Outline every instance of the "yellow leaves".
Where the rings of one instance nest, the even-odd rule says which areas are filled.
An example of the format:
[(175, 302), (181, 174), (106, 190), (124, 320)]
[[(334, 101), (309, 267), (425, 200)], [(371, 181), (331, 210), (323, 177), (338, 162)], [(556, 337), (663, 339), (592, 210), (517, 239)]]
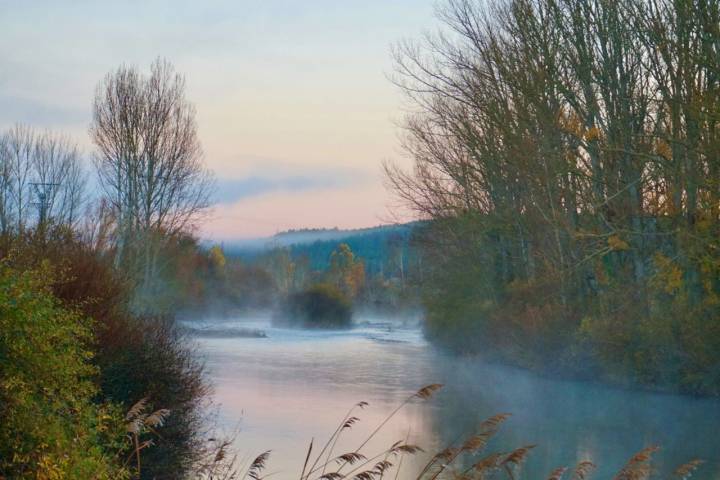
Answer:
[(221, 271), (225, 268), (226, 264), (226, 259), (224, 255), (223, 251), (221, 247), (215, 244), (209, 251), (209, 258), (211, 263), (216, 270)]
[(566, 133), (570, 134), (579, 138), (583, 137), (584, 131), (583, 123), (578, 115), (574, 112), (569, 112), (561, 111), (558, 116), (557, 123), (560, 130)]
[(595, 126), (592, 126), (585, 131), (584, 135), (584, 139), (589, 142), (590, 141), (598, 140), (601, 136), (601, 132), (599, 128)]
[(673, 268), (671, 269), (667, 278), (666, 291), (670, 292), (678, 290), (682, 287), (682, 282), (683, 274), (679, 267), (673, 265)]
[(715, 281), (720, 273), (720, 260), (710, 254), (701, 259), (700, 265), (701, 281), (705, 294), (704, 303), (709, 306), (716, 306), (720, 304), (720, 297), (716, 291), (715, 286)]
[(28, 463), (31, 461), (31, 457), (29, 454), (14, 452), (12, 456), (12, 461), (16, 463)]
[(599, 140), (602, 138), (602, 131), (595, 124), (587, 128), (582, 118), (572, 111), (570, 112), (562, 111), (558, 114), (557, 121), (557, 127), (563, 132), (588, 142)]
[(672, 260), (661, 253), (657, 253), (654, 257), (654, 262), (657, 272), (653, 280), (656, 287), (668, 294), (673, 294), (679, 291), (683, 285), (683, 272), (679, 266)]
[(581, 335), (587, 335), (588, 333), (592, 331), (592, 319), (586, 316), (582, 318), (578, 329), (578, 333)]
[(712, 280), (708, 278), (703, 278), (702, 282), (705, 293), (704, 303), (708, 306), (716, 306), (720, 305), (720, 297), (714, 290), (714, 286)]
[(629, 244), (618, 236), (617, 234), (612, 234), (607, 240), (608, 246), (611, 250), (616, 251), (622, 251), (629, 250), (630, 248)]
[(331, 254), (329, 274), (333, 283), (351, 298), (354, 298), (362, 287), (365, 281), (365, 270), (363, 261), (356, 258), (348, 245), (343, 243)]
[(45, 454), (38, 463), (38, 469), (36, 477), (39, 480), (61, 480), (64, 476), (64, 470), (63, 466), (59, 465), (49, 456)]
[[(15, 473), (22, 471), (32, 472), (33, 478), (51, 480), (67, 478), (121, 478), (106, 472), (119, 472), (123, 469), (115, 465), (112, 460), (104, 456), (104, 440), (96, 436), (101, 430), (96, 419), (100, 408), (93, 401), (98, 391), (92, 379), (97, 370), (91, 363), (92, 353), (89, 346), (92, 338), (88, 320), (75, 312), (61, 308), (48, 287), (48, 277), (43, 270), (16, 271), (9, 268), (1, 268), (0, 274), (0, 349), (4, 354), (4, 360), (0, 365), (0, 391), (9, 408), (0, 433), (0, 457), (6, 458), (3, 467), (15, 479)], [(93, 477), (88, 472), (100, 472)]]
[(672, 157), (672, 150), (669, 144), (665, 140), (660, 139), (655, 142), (655, 153), (662, 157), (666, 160), (670, 160)]

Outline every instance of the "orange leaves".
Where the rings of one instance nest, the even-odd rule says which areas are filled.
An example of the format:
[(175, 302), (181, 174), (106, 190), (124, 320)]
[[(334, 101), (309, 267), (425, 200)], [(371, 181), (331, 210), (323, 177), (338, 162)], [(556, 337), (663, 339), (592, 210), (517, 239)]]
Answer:
[(602, 139), (602, 132), (598, 126), (594, 125), (586, 127), (585, 123), (582, 118), (572, 111), (570, 112), (562, 111), (558, 114), (557, 121), (557, 127), (563, 132), (588, 142), (594, 141)]
[(574, 112), (568, 112), (561, 110), (558, 115), (557, 124), (560, 130), (564, 132), (581, 138), (583, 134), (583, 124), (578, 115)]
[(608, 247), (614, 251), (622, 251), (629, 250), (630, 248), (629, 244), (621, 238), (618, 234), (614, 234), (607, 238)]
[(670, 160), (672, 157), (672, 150), (669, 144), (664, 140), (660, 139), (655, 142), (654, 150), (656, 154), (662, 157), (666, 160)]
[(223, 251), (222, 247), (215, 245), (209, 250), (208, 255), (209, 260), (212, 266), (216, 271), (220, 272), (224, 271), (227, 261)]
[(599, 128), (595, 126), (592, 126), (585, 131), (583, 136), (586, 141), (592, 141), (597, 140), (601, 138), (601, 132)]
[(354, 298), (363, 286), (365, 281), (365, 269), (363, 261), (356, 258), (348, 245), (343, 243), (331, 254), (329, 274), (333, 283), (351, 298)]

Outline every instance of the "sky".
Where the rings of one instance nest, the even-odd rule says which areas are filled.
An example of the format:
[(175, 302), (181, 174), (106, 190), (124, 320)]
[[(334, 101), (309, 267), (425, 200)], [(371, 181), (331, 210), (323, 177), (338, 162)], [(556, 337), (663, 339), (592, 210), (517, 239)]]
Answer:
[(387, 77), (392, 73), (391, 46), (402, 39), (415, 38), (435, 27), (434, 0), (342, 0), (90, 1), (0, 0), (0, 130), (19, 122), (68, 134), (90, 159), (93, 149), (88, 134), (94, 90), (104, 76), (122, 64), (134, 66), (146, 73), (155, 57), (166, 57), (186, 79), (186, 97), (196, 106), (198, 130), (206, 163), (217, 178), (213, 208), (200, 230), (201, 237), (220, 240), (266, 236), (290, 228), (320, 227), (359, 228), (408, 218), (383, 183), (382, 161), (409, 162), (400, 148), (398, 125), (403, 115), (403, 97)]

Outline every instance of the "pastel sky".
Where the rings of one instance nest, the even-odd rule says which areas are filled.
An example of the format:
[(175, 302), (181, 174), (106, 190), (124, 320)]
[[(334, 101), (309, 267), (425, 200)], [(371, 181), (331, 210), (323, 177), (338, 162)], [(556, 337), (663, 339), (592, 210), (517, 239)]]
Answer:
[(399, 147), (397, 122), (402, 118), (402, 97), (386, 77), (392, 70), (390, 45), (404, 38), (414, 38), (433, 27), (434, 0), (332, 0), (98, 1), (0, 0), (0, 129), (18, 122), (68, 133), (89, 157), (93, 150), (87, 132), (91, 117), (91, 101), (96, 86), (106, 73), (125, 63), (146, 71), (155, 57), (166, 57), (187, 79), (187, 98), (196, 105), (198, 126), (206, 163), (217, 174), (216, 205), (200, 233), (206, 238), (223, 239), (263, 236), (293, 227), (362, 227), (385, 223), (396, 217), (392, 198), (383, 185), (381, 162), (388, 159), (407, 163)]

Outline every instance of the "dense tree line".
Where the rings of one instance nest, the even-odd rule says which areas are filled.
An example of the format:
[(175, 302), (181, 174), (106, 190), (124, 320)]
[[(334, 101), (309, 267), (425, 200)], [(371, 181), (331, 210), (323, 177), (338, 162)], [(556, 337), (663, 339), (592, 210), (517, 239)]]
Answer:
[(429, 335), (445, 345), (540, 369), (569, 371), (624, 382), (716, 394), (720, 391), (720, 255), (720, 3), (712, 0), (500, 0), (489, 2), (451, 0), (438, 12), (444, 28), (418, 42), (405, 42), (396, 47), (397, 83), (407, 95), (411, 110), (405, 128), (405, 147), (415, 164), (411, 172), (388, 165), (388, 176), (396, 192), (424, 218), (434, 220), (425, 233), (426, 291)]
[(312, 269), (323, 270), (329, 268), (331, 255), (340, 243), (346, 243), (354, 253), (363, 259), (367, 273), (371, 275), (381, 275), (388, 278), (395, 277), (401, 277), (408, 271), (417, 269), (417, 258), (411, 242), (412, 231), (417, 225), (409, 224), (384, 226), (362, 231), (356, 234), (351, 234), (336, 240), (320, 240), (312, 242), (296, 243), (288, 247), (295, 257), (306, 256)]
[(278, 297), (283, 297), (300, 291), (314, 284), (328, 284), (339, 290), (354, 305), (356, 310), (375, 311), (379, 313), (411, 313), (418, 308), (417, 284), (422, 277), (422, 260), (414, 243), (413, 231), (419, 226), (412, 224), (383, 227), (333, 240), (321, 240), (273, 248), (259, 255), (234, 249), (227, 252), (231, 262), (240, 262), (248, 266), (253, 266), (269, 275)]

